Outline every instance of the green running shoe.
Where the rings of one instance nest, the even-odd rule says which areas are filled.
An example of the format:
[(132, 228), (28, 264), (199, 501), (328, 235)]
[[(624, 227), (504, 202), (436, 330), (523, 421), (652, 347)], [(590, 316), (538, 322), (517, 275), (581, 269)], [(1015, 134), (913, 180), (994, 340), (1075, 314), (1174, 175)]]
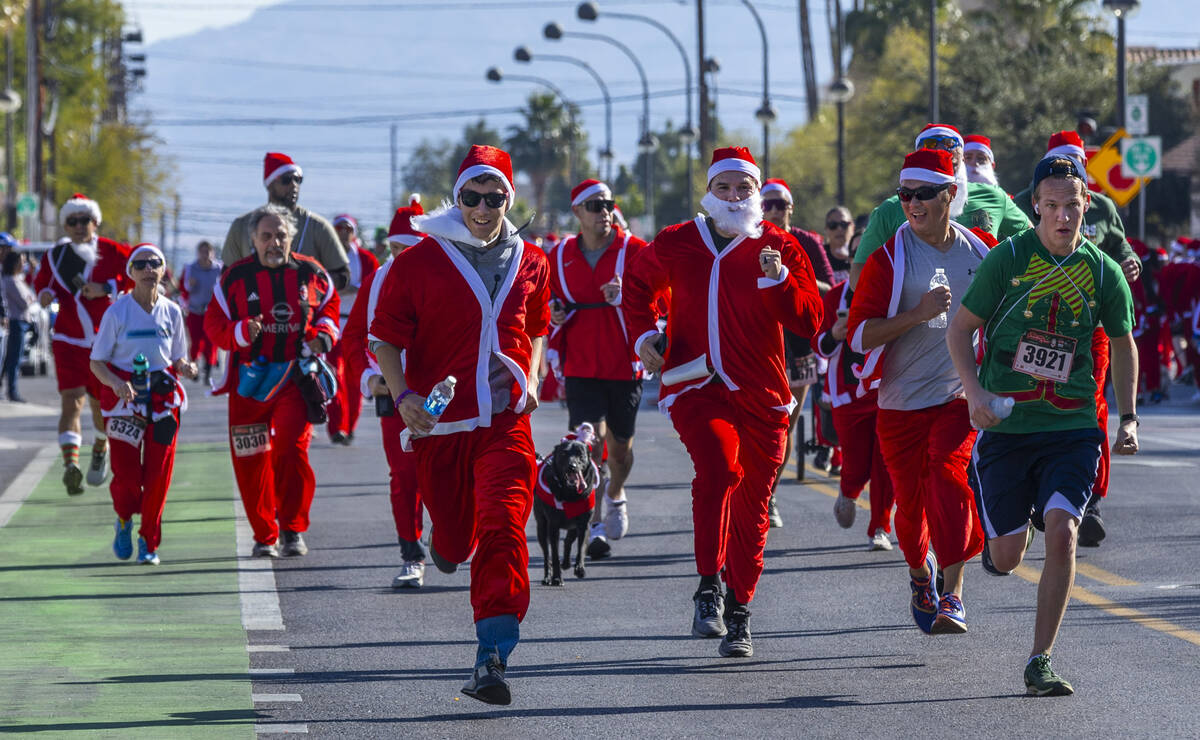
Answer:
[(1051, 660), (1049, 655), (1042, 654), (1034, 657), (1027, 665), (1024, 672), (1024, 680), (1028, 694), (1036, 696), (1064, 696), (1074, 694), (1071, 684), (1054, 672), (1051, 666)]

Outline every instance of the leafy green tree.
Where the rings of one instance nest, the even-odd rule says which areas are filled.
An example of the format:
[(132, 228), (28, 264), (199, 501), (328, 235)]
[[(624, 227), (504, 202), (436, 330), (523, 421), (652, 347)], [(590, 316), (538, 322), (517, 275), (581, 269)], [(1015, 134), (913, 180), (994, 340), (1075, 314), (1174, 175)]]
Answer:
[[(555, 177), (567, 177), (570, 156), (579, 162), (587, 148), (586, 137), (577, 122), (578, 109), (570, 110), (552, 94), (532, 93), (521, 112), (524, 122), (509, 127), (505, 144), (513, 160), (514, 169), (524, 174), (530, 181), (534, 209), (543, 226), (549, 229), (557, 220), (554, 214), (547, 213), (547, 188)], [(566, 209), (556, 203), (554, 210), (560, 213)], [(575, 166), (577, 173), (588, 171), (586, 167)]]
[(460, 139), (456, 144), (446, 139), (438, 140), (423, 139), (410, 156), (404, 168), (404, 181), (409, 191), (421, 194), (426, 207), (432, 209), (443, 199), (449, 198), (458, 168), (472, 144), (502, 146), (501, 135), (482, 118), (465, 126)]

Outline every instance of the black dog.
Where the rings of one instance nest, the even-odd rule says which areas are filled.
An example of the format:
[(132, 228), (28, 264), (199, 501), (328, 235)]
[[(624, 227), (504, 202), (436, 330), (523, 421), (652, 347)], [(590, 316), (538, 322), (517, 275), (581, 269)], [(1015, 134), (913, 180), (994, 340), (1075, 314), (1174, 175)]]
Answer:
[[(562, 571), (571, 567), (571, 548), (576, 545), (574, 576), (584, 578), (583, 552), (589, 523), (595, 502), (595, 493), (599, 480), (599, 473), (591, 458), (588, 446), (577, 437), (591, 437), (591, 425), (581, 425), (581, 434), (569, 435), (556, 446), (550, 456), (541, 461), (538, 468), (533, 511), (537, 522), (537, 532), (544, 559), (544, 572), (543, 585), (563, 586)], [(559, 531), (566, 529), (564, 550), (560, 560), (559, 543)]]

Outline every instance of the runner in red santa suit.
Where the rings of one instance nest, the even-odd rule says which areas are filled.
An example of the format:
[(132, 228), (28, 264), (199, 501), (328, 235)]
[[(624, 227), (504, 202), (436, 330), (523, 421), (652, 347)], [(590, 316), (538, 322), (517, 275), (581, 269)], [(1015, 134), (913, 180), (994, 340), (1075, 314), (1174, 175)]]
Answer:
[(847, 529), (853, 526), (856, 516), (856, 503), (868, 481), (870, 485), (870, 519), (867, 530), (868, 550), (889, 551), (893, 549), (890, 537), (894, 494), (891, 481), (876, 436), (878, 386), (880, 379), (877, 371), (860, 379), (866, 357), (851, 350), (846, 341), (849, 309), (851, 301), (847, 282), (840, 282), (823, 296), (823, 324), (813, 343), (815, 351), (827, 359), (829, 364), (824, 380), (825, 390), (832, 406), (832, 418), (841, 446), (843, 458), (839, 497), (835, 500), (834, 515), (839, 525)]
[[(571, 192), (573, 213), (581, 225), (579, 232), (560, 241), (550, 252), (553, 329), (549, 341), (548, 357), (556, 372), (564, 377), (569, 429), (573, 431), (586, 421), (592, 424), (601, 441), (589, 446), (601, 476), (600, 486), (608, 513), (602, 518), (601, 504), (594, 507), (587, 554), (594, 559), (606, 558), (612, 550), (608, 540), (618, 540), (628, 532), (629, 520), (624, 485), (633, 466), (633, 440), (637, 413), (642, 399), (643, 364), (630, 347), (621, 304), (621, 291), (624, 272), (645, 247), (645, 242), (630, 234), (614, 222), (615, 201), (607, 184), (591, 178), (578, 184)], [(607, 446), (607, 464), (602, 460)]]
[(232, 461), (242, 501), (255, 538), (253, 557), (302, 556), (309, 550), (301, 534), (307, 530), (315, 482), (308, 455), (312, 434), (307, 401), (300, 388), (297, 359), (328, 351), (338, 339), (339, 298), (328, 273), (313, 259), (291, 251), (294, 227), (288, 210), (271, 203), (251, 213), (245, 223), (250, 230), (255, 253), (230, 265), (219, 280), (205, 318), (205, 329), (218, 345), (230, 352), (224, 380), (214, 393), (229, 395), (229, 420)]
[(76, 192), (60, 209), (60, 219), (67, 236), (44, 254), (33, 285), (43, 308), (57, 300), (59, 307), (52, 338), (52, 347), (61, 406), (58, 429), (64, 465), (63, 483), (69, 495), (83, 494), (83, 473), (78, 464), (81, 441), (81, 416), (86, 394), (91, 410), (95, 433), (87, 479), (88, 485), (99, 486), (107, 479), (107, 439), (100, 404), (102, 385), (90, 370), (90, 351), (103, 314), (118, 294), (128, 289), (131, 284), (125, 272), (129, 246), (97, 235), (103, 214), (96, 202)]
[[(981, 230), (970, 230), (950, 218), (950, 205), (956, 195), (955, 168), (950, 151), (923, 148), (905, 157), (897, 191), (907, 222), (866, 262), (849, 310), (847, 329), (851, 351), (866, 354), (862, 376), (880, 371), (877, 423), (878, 442), (892, 480), (896, 502), (895, 531), (911, 575), (911, 611), (918, 628), (927, 633), (965, 633), (965, 610), (961, 602), (964, 562), (983, 551), (983, 536), (967, 474), (974, 437), (960, 380), (953, 367), (944, 339), (947, 322), (994, 238), (984, 242)], [(945, 575), (945, 593), (939, 594), (935, 577), (940, 563)]]
[[(357, 300), (346, 324), (340, 344), (344, 346), (347, 381), (354, 386), (353, 391), (369, 398), (381, 399), (385, 405), (376, 404), (380, 417), (382, 440), (389, 471), (391, 509), (401, 550), (402, 566), (391, 585), (397, 589), (420, 588), (423, 584), (426, 554), (420, 541), (423, 527), (423, 505), (417, 482), (416, 460), (414, 453), (404, 451), (401, 439), (405, 426), (402, 418), (395, 412), (394, 402), (375, 358), (367, 346), (368, 328), (374, 319), (382, 285), (394, 262), (390, 257), (378, 270), (365, 279), (360, 289), (361, 300)], [(411, 217), (424, 214), (418, 196), (414, 195), (409, 206), (398, 208), (393, 217), (386, 240), (393, 257), (422, 240), (425, 235), (412, 228)]]
[[(180, 307), (159, 293), (166, 262), (162, 251), (154, 244), (139, 244), (128, 259), (127, 275), (135, 282), (132, 291), (119, 297), (103, 316), (90, 356), (91, 370), (105, 386), (102, 401), (112, 453), (113, 478), (109, 489), (117, 515), (113, 548), (116, 557), (125, 561), (133, 555), (132, 515), (141, 514), (138, 542), (138, 564), (156, 565), (160, 563), (161, 522), (172, 474), (180, 415), (187, 408), (187, 396), (177, 376), (196, 378), (197, 366), (186, 358), (184, 319)], [(135, 366), (139, 357), (147, 364), (140, 370)]]
[[(342, 214), (334, 217), (333, 226), (346, 252), (349, 263), (349, 283), (339, 291), (341, 302), (340, 325), (343, 331), (360, 292), (380, 266), (377, 258), (363, 247), (358, 235), (358, 222), (350, 215)], [(326, 357), (338, 377), (338, 391), (329, 405), (327, 429), (331, 442), (348, 446), (352, 441), (361, 411), (362, 400), (357, 383), (346, 371), (342, 342), (338, 342)]]
[[(537, 407), (538, 367), (549, 325), (549, 266), (545, 254), (533, 243), (525, 243), (506, 215), (515, 197), (510, 156), (496, 147), (472, 146), (460, 167), (453, 191), (454, 203), (411, 222), (429, 237), (397, 256), (383, 282), (369, 336), (382, 373), (413, 440), (420, 490), (437, 493), (424, 499), (433, 524), (430, 554), (440, 571), (452, 572), (470, 557), (471, 600), (478, 641), (474, 670), (462, 693), (490, 704), (510, 704), (512, 695), (504, 676), (509, 655), (519, 640), (519, 623), (527, 611), (530, 595), (525, 525), (531, 513), (536, 459), (528, 414)], [(457, 379), (454, 396), (438, 419), (425, 410), (425, 396), (450, 375)]]
[[(702, 205), (710, 215), (663, 229), (626, 273), (623, 303), (630, 336), (649, 372), (663, 371), (659, 407), (669, 416), (694, 463), (695, 477), (692, 484), (695, 560), (701, 583), (694, 597), (693, 635), (705, 637), (724, 636), (717, 651), (724, 657), (752, 656), (749, 606), (762, 571), (771, 486), (783, 458), (789, 414), (795, 403), (788, 385), (782, 328), (809, 339), (820, 323), (821, 305), (811, 265), (792, 236), (762, 219), (759, 170), (748, 149), (730, 146), (714, 152)], [(653, 301), (670, 290), (669, 319), (664, 338), (657, 329)], [(717, 579), (723, 571), (727, 591), (723, 596)]]

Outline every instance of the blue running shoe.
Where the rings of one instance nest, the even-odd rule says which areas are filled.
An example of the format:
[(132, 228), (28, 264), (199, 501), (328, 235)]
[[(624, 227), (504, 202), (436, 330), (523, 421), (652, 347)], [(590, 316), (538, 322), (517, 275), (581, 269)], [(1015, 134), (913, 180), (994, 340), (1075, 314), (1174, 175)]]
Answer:
[(923, 581), (919, 581), (915, 578), (911, 579), (911, 611), (916, 624), (924, 633), (931, 634), (934, 622), (937, 616), (939, 598), (934, 580), (937, 569), (936, 559), (932, 551), (928, 551), (925, 564), (931, 574)]
[(138, 554), (137, 563), (144, 565), (157, 565), (161, 562), (156, 551), (149, 551), (148, 546), (144, 538), (139, 536), (138, 541)]
[(938, 603), (937, 615), (932, 627), (931, 634), (958, 634), (965, 633), (967, 629), (965, 618), (965, 610), (960, 598), (956, 594), (949, 593), (942, 595)]
[(118, 559), (127, 560), (131, 558), (133, 553), (132, 532), (132, 519), (128, 520), (123, 520), (119, 517), (117, 517), (114, 524), (115, 537), (113, 543), (113, 552)]

